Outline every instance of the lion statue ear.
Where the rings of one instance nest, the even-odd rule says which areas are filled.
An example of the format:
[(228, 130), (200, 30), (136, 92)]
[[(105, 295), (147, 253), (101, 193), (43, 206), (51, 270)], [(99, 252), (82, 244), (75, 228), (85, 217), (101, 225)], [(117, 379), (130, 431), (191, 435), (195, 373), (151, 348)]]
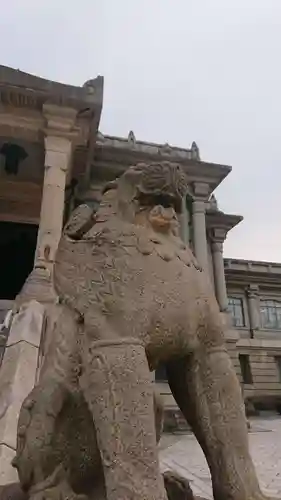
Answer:
[(123, 216), (128, 220), (132, 220), (135, 215), (135, 205), (133, 202), (137, 199), (139, 192), (139, 188), (141, 185), (143, 173), (143, 165), (139, 164), (135, 166), (132, 166), (119, 178), (118, 183), (118, 207)]
[(134, 207), (133, 200), (137, 197), (138, 193), (138, 187), (141, 183), (142, 175), (143, 171), (142, 170), (143, 164), (129, 167), (120, 177), (114, 180), (107, 183), (104, 187), (102, 191), (102, 195), (106, 194), (109, 190), (116, 190), (116, 200), (118, 207), (119, 212), (123, 215), (124, 219), (125, 218), (131, 221), (134, 216)]

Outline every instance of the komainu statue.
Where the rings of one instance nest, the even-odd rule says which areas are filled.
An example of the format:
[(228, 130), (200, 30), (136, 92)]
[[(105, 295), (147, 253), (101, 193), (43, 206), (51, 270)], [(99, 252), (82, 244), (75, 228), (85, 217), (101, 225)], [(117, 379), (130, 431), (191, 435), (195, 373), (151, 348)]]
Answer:
[[(224, 327), (213, 291), (204, 272), (178, 236), (178, 215), (181, 209), (181, 200), (187, 189), (186, 177), (178, 165), (163, 162), (132, 167), (105, 189), (99, 209), (95, 215), (84, 205), (74, 212), (62, 235), (54, 268), (54, 286), (59, 298), (59, 313), (54, 332), (42, 368), (38, 384), (24, 402), (19, 419), (17, 453), (14, 463), (18, 470), (21, 484), (33, 499), (100, 498), (111, 500), (163, 500), (167, 498), (163, 478), (159, 470), (156, 429), (157, 410), (151, 373), (160, 363), (165, 364), (170, 388), (181, 410), (201, 445), (210, 468), (215, 500), (263, 500), (249, 451), (246, 422), (240, 387), (224, 343)], [(93, 494), (93, 483), (103, 491)]]

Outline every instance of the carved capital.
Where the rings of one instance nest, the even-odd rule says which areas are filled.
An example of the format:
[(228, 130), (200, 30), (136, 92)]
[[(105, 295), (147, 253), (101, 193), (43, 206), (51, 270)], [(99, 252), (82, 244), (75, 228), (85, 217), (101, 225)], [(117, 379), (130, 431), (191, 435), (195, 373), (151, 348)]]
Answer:
[(64, 137), (72, 140), (79, 135), (79, 127), (76, 126), (77, 111), (71, 108), (56, 106), (58, 105), (44, 104), (43, 107), (43, 115), (45, 119), (45, 127), (43, 131), (46, 136), (59, 137)]
[(210, 191), (210, 187), (208, 183), (200, 182), (194, 182), (193, 185), (193, 192), (195, 197), (207, 199), (209, 197)]
[(48, 123), (53, 121), (56, 123), (63, 123), (65, 127), (72, 128), (75, 123), (77, 115), (77, 111), (75, 109), (67, 107), (62, 107), (57, 105), (49, 104), (43, 104), (43, 114)]
[(223, 244), (226, 238), (227, 232), (228, 231), (224, 228), (213, 228), (208, 231), (208, 235), (211, 242), (212, 248), (213, 249), (222, 249), (218, 251), (222, 251)]

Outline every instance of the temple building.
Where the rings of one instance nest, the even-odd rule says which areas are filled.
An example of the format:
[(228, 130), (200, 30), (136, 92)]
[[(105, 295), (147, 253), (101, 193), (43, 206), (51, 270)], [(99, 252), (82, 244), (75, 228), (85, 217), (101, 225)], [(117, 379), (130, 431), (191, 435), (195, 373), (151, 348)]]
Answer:
[[(183, 202), (181, 221), (181, 237), (192, 248), (201, 266), (206, 270), (213, 285), (219, 306), (226, 325), (226, 343), (244, 392), (245, 400), (256, 410), (264, 408), (281, 410), (281, 263), (261, 262), (223, 258), (223, 245), (228, 233), (243, 219), (240, 215), (227, 214), (220, 210), (215, 195), (216, 189), (231, 172), (231, 167), (201, 160), (199, 149), (195, 142), (188, 148), (140, 141), (131, 130), (126, 138), (103, 135), (99, 130), (103, 101), (103, 78), (99, 76), (79, 87), (49, 81), (8, 67), (0, 66), (0, 301), (0, 376), (0, 484), (12, 481), (15, 477), (10, 466), (10, 460), (14, 453), (18, 412), (24, 398), (36, 382), (44, 353), (44, 311), (53, 304), (55, 299), (52, 287), (52, 268), (63, 225), (74, 207), (85, 201), (93, 207), (98, 206), (104, 184), (120, 175), (126, 168), (139, 162), (149, 162), (165, 160), (181, 164), (189, 182), (189, 194)], [(156, 373), (156, 380), (163, 395), (169, 420), (180, 418), (166, 381), (165, 371), (161, 366)], [(30, 324), (26, 318), (26, 328), (18, 328), (17, 323), (27, 304), (33, 301)], [(8, 314), (16, 305), (18, 313)]]

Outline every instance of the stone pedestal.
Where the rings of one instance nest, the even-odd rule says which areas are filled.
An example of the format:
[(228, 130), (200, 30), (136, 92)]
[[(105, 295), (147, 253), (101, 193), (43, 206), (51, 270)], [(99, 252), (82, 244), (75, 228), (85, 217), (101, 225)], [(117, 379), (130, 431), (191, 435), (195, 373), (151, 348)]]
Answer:
[(3, 361), (1, 368), (0, 387), (0, 484), (6, 484), (17, 480), (17, 473), (12, 467), (10, 463), (15, 453), (16, 446), (17, 426), (19, 412), (23, 401), (34, 386), (38, 360), (38, 351), (42, 332), (45, 309), (43, 305), (35, 301), (32, 301), (28, 304), (24, 305), (14, 317), (12, 323)]

